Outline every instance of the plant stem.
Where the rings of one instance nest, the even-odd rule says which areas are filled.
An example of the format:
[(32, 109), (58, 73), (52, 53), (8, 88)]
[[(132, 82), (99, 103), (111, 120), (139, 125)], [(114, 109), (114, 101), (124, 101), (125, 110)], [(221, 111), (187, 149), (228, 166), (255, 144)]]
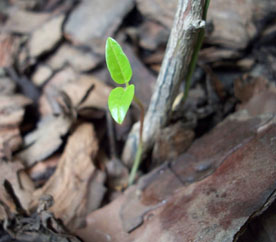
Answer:
[(134, 163), (132, 167), (128, 182), (128, 184), (129, 186), (133, 184), (138, 169), (141, 161), (143, 150), (143, 134), (144, 116), (144, 107), (141, 101), (135, 96), (134, 95), (134, 99), (135, 103), (139, 106), (140, 110), (140, 121), (139, 138), (139, 142), (137, 151), (135, 157)]
[[(198, 57), (199, 52), (201, 48), (204, 38), (205, 32), (205, 28), (202, 28), (199, 33), (198, 40), (195, 47), (190, 64), (189, 65), (187, 75), (185, 79), (186, 80), (185, 85), (184, 96), (184, 100), (188, 99), (187, 98), (191, 83), (191, 81), (196, 65)], [(205, 21), (206, 21), (207, 13), (210, 2), (210, 0), (206, 0), (203, 12), (203, 17), (201, 18)]]

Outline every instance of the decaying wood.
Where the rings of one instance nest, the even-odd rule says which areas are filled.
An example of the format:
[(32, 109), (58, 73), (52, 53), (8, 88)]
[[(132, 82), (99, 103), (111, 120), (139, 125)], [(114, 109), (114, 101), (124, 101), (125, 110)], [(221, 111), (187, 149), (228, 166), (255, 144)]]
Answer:
[(107, 206), (90, 214), (87, 218), (87, 227), (78, 233), (85, 241), (94, 242), (103, 242), (108, 234), (114, 242), (162, 241), (171, 242), (198, 241), (232, 241), (237, 238), (242, 231), (243, 226), (251, 219), (264, 211), (275, 199), (276, 186), (275, 181), (276, 170), (275, 163), (275, 146), (274, 141), (276, 133), (276, 119), (275, 114), (265, 114), (255, 117), (249, 115), (245, 110), (230, 116), (208, 134), (196, 140), (185, 154), (175, 161), (153, 171), (140, 180), (136, 187), (130, 187), (124, 195)]
[(154, 166), (156, 167), (160, 165), (166, 161), (171, 161), (177, 159), (180, 155), (186, 151), (191, 144), (194, 138), (194, 131), (190, 128), (184, 126), (181, 122), (178, 122), (165, 128), (159, 131), (156, 137), (156, 142), (154, 145), (152, 158), (154, 159)]
[[(179, 0), (176, 14), (172, 30), (170, 36), (165, 55), (150, 104), (148, 111), (145, 117), (143, 137), (144, 145), (144, 152), (151, 148), (158, 130), (166, 125), (170, 117), (170, 113), (173, 101), (178, 93), (180, 84), (183, 80), (187, 71), (200, 28), (204, 28), (205, 23), (202, 19), (202, 13), (204, 4), (204, 0)], [(131, 165), (134, 159), (134, 156), (136, 152), (136, 147), (138, 143), (138, 123), (133, 128), (129, 136), (124, 149), (123, 160), (127, 165)]]
[(53, 196), (55, 202), (51, 210), (57, 218), (61, 218), (65, 225), (71, 227), (77, 227), (80, 225), (80, 221), (90, 204), (88, 204), (88, 195), (89, 195), (92, 182), (98, 182), (99, 186), (94, 185), (94, 191), (97, 191), (97, 196), (93, 195), (93, 201), (89, 201), (89, 203), (93, 202), (93, 204), (100, 203), (104, 193), (104, 189), (100, 190), (103, 180), (93, 164), (93, 160), (95, 157), (98, 150), (98, 143), (94, 129), (91, 124), (86, 123), (78, 126), (72, 135), (70, 136), (64, 152), (60, 159), (55, 173), (54, 174), (41, 189), (35, 191), (33, 195), (33, 205), (36, 205), (39, 197), (43, 194), (49, 194)]

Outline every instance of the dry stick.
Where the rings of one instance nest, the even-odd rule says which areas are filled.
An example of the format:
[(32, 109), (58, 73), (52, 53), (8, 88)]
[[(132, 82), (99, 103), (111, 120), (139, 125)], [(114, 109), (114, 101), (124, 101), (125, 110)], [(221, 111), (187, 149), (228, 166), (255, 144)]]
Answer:
[[(144, 121), (143, 140), (143, 153), (151, 149), (153, 146), (158, 130), (166, 125), (170, 118), (172, 104), (179, 90), (180, 83), (183, 81), (187, 73), (187, 68), (191, 60), (194, 48), (198, 39), (198, 35), (201, 28), (205, 27), (205, 23), (202, 19), (205, 0), (179, 0), (172, 30), (169, 39), (165, 55), (150, 104)], [(137, 148), (138, 132), (139, 123), (134, 125), (133, 129), (129, 135), (124, 149), (122, 158), (126, 165), (130, 166), (132, 165)]]
[[(185, 79), (185, 85), (184, 96), (184, 100), (186, 100), (188, 96), (188, 94), (190, 87), (192, 78), (196, 65), (199, 53), (200, 50), (203, 43), (205, 32), (205, 28), (202, 28), (199, 33), (198, 38), (193, 54), (192, 59), (189, 65), (187, 75)], [(205, 2), (202, 19), (205, 21), (206, 21), (208, 8), (209, 8), (210, 0), (206, 0)]]

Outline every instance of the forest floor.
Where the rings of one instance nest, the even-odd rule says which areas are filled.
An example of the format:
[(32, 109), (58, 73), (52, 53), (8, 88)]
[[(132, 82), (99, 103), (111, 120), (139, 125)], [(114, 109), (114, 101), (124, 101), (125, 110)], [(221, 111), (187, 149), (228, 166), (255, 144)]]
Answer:
[(1, 0), (0, 8), (0, 241), (78, 241), (97, 242), (164, 241), (168, 242), (199, 241), (258, 241), (276, 241), (276, 164), (276, 20), (276, 3), (272, 0), (259, 0), (239, 1), (211, 0), (206, 26), (206, 34), (187, 100), (183, 102), (184, 79), (171, 111), (170, 122), (157, 134), (152, 150), (146, 154), (137, 176), (135, 186), (127, 187), (130, 166), (122, 158), (123, 148), (133, 124), (139, 121), (139, 109), (133, 105), (122, 125), (117, 125), (111, 118), (107, 108), (108, 95), (114, 84), (106, 68), (104, 52), (107, 37), (112, 36), (119, 42), (131, 62), (137, 96), (148, 109), (165, 52), (177, 5), (177, 0), (100, 0), (96, 1), (84, 0)]

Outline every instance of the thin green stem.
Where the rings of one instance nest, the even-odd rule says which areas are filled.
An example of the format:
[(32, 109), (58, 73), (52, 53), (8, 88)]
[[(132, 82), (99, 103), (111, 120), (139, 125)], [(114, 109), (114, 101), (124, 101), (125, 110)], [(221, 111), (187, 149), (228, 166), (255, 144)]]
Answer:
[[(205, 29), (203, 28), (202, 28), (199, 33), (198, 39), (193, 53), (191, 61), (189, 65), (187, 75), (185, 79), (186, 80), (185, 84), (184, 99), (185, 100), (187, 99), (189, 90), (190, 89), (191, 81), (196, 65), (198, 57), (199, 52), (201, 48), (204, 38), (205, 33)], [(209, 7), (210, 1), (211, 0), (206, 0), (203, 12), (203, 17), (201, 18), (205, 21), (206, 21), (207, 13)]]
[(140, 110), (140, 121), (139, 138), (139, 142), (137, 151), (135, 157), (134, 163), (129, 177), (128, 184), (129, 186), (132, 185), (135, 179), (136, 175), (138, 169), (142, 158), (143, 146), (143, 134), (144, 116), (144, 107), (141, 101), (135, 96), (134, 95), (134, 100), (137, 105), (139, 106)]

